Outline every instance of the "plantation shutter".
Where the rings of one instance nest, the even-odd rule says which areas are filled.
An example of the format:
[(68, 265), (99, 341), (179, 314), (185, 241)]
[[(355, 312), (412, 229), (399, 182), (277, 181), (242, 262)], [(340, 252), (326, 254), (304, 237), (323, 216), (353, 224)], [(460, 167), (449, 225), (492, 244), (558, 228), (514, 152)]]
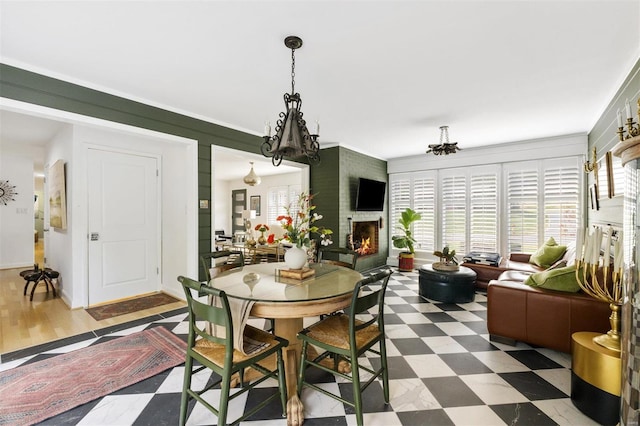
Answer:
[(480, 174), (475, 175), (472, 170), (470, 181), (469, 222), (470, 220), (469, 247), (469, 251), (492, 252), (498, 252), (498, 177), (497, 173)]
[(459, 253), (464, 253), (466, 249), (466, 219), (467, 197), (467, 187), (465, 174), (459, 172), (456, 174), (446, 175), (442, 177), (440, 186), (442, 203), (441, 208), (441, 216), (442, 242), (443, 246), (448, 245), (451, 250), (455, 249)]
[(417, 247), (422, 250), (435, 251), (435, 216), (436, 210), (435, 206), (436, 188), (436, 181), (434, 175), (432, 174), (428, 176), (418, 176), (414, 177), (412, 188), (413, 192), (412, 198), (413, 202), (413, 209), (421, 215), (421, 219), (414, 223), (413, 235), (417, 242)]
[(529, 168), (524, 168), (524, 166), (511, 168), (507, 173), (507, 194), (508, 240), (508, 248), (509, 252), (535, 252), (538, 246), (538, 169), (533, 163)]
[[(300, 192), (300, 185), (289, 185), (291, 186), (282, 185), (284, 186), (270, 187), (268, 193), (268, 224), (273, 224), (277, 223), (277, 217), (286, 214), (286, 208), (292, 201), (295, 202)], [(293, 214), (297, 212), (297, 206), (293, 205), (295, 211), (290, 212)]]
[(565, 245), (575, 240), (578, 226), (579, 212), (578, 213), (579, 199), (579, 171), (574, 164), (572, 167), (568, 165), (551, 166), (544, 169), (544, 199), (543, 203), (544, 215), (544, 240), (546, 241), (549, 237), (553, 237), (558, 244)]
[(390, 219), (391, 223), (390, 230), (391, 235), (395, 235), (398, 234), (397, 228), (401, 217), (401, 213), (407, 208), (412, 207), (411, 198), (411, 183), (409, 175), (395, 175), (390, 180), (390, 190), (389, 194), (390, 200)]

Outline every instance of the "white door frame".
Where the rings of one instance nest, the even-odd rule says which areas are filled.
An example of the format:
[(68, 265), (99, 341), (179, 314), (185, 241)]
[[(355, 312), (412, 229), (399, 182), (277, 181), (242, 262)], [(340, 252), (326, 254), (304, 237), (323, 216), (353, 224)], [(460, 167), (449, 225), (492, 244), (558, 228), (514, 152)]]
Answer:
[[(106, 152), (151, 158), (155, 159), (157, 170), (159, 174), (156, 183), (156, 203), (155, 207), (156, 215), (156, 242), (155, 253), (159, 270), (156, 276), (155, 292), (161, 290), (163, 265), (162, 258), (162, 246), (163, 242), (162, 227), (162, 182), (162, 156), (156, 153), (143, 152), (95, 144), (84, 144), (84, 149), (86, 149), (87, 153), (91, 150), (96, 150)], [(89, 258), (89, 247), (87, 247), (87, 266), (86, 295), (85, 305), (89, 306), (91, 288), (90, 283)], [(92, 231), (89, 226), (89, 218), (87, 215), (87, 234), (89, 239)], [(87, 187), (87, 196), (91, 189)], [(89, 178), (87, 174), (87, 182), (89, 182)], [(87, 209), (87, 214), (89, 213), (89, 209)]]

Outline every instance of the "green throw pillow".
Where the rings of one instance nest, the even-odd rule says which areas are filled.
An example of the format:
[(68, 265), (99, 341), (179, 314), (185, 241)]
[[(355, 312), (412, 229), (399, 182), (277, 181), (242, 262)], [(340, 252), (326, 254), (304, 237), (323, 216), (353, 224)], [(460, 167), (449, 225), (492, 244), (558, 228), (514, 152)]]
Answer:
[(538, 287), (552, 290), (577, 293), (581, 289), (576, 279), (575, 273), (576, 271), (575, 265), (549, 270), (532, 274), (525, 280), (525, 284), (529, 285), (533, 287)]
[(544, 268), (548, 268), (563, 256), (566, 250), (566, 246), (562, 245), (557, 245), (556, 241), (551, 236), (548, 241), (535, 252), (530, 258), (529, 263), (531, 263)]

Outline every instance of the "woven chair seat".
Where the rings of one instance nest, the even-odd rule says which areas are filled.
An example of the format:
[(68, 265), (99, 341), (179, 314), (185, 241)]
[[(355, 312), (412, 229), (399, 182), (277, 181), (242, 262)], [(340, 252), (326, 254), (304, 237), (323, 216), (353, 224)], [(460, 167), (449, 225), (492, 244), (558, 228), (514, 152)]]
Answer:
[[(344, 314), (338, 314), (327, 317), (323, 320), (311, 326), (307, 335), (310, 338), (329, 345), (346, 350), (350, 350), (349, 335), (349, 317)], [(356, 332), (356, 342), (358, 349), (363, 347), (380, 336), (380, 331), (376, 323)], [(356, 320), (356, 325), (362, 324), (362, 321)]]
[[(378, 378), (382, 378), (383, 396), (385, 404), (390, 402), (388, 369), (384, 325), (384, 297), (391, 272), (388, 268), (360, 280), (353, 289), (351, 303), (346, 312), (333, 314), (300, 331), (297, 336), (302, 342), (301, 358), (297, 384), (299, 393), (306, 387), (324, 394), (354, 408), (357, 426), (363, 426), (363, 405), (362, 392)], [(306, 379), (306, 368), (314, 368), (334, 375), (352, 383), (352, 400), (345, 398), (342, 393), (331, 392)], [(361, 364), (359, 358), (368, 352), (378, 355), (380, 361), (379, 366)], [(316, 346), (319, 353), (308, 359), (308, 351), (311, 345)], [(361, 380), (360, 370), (371, 375), (367, 380)], [(330, 357), (333, 361), (333, 368), (322, 362)], [(348, 370), (340, 367), (346, 360), (352, 367)]]
[[(234, 347), (240, 344), (233, 335), (236, 330), (228, 297), (225, 292), (201, 282), (180, 275), (178, 279), (184, 290), (188, 308), (189, 332), (185, 360), (184, 379), (180, 405), (179, 426), (185, 426), (191, 400), (195, 400), (217, 417), (217, 426), (238, 425), (279, 398), (283, 416), (286, 411), (286, 398), (287, 394), (282, 349), (289, 345), (287, 340), (246, 324), (236, 333), (242, 335), (242, 347)], [(251, 407), (247, 407), (241, 415), (233, 421), (227, 421), (229, 402), (243, 395), (270, 379), (278, 380), (278, 392), (265, 395)], [(192, 382), (193, 375), (207, 368), (214, 373), (204, 386)], [(212, 395), (209, 391), (215, 388), (219, 388), (217, 409), (212, 403)], [(248, 368), (259, 375), (255, 378), (245, 381), (245, 372)], [(243, 388), (231, 395), (230, 386), (239, 383)], [(202, 264), (207, 272), (209, 260), (205, 259)], [(209, 303), (215, 297), (216, 303)], [(275, 370), (272, 362), (275, 357)], [(217, 258), (214, 252), (211, 258)]]
[[(274, 339), (272, 334), (249, 325), (246, 325), (244, 334), (245, 340), (252, 339), (268, 345), (253, 353), (246, 355), (234, 349), (233, 354), (233, 362), (238, 363), (251, 358), (277, 345), (278, 341)], [(225, 345), (216, 343), (204, 338), (200, 338), (196, 342), (193, 350), (211, 361), (220, 367), (224, 367)]]

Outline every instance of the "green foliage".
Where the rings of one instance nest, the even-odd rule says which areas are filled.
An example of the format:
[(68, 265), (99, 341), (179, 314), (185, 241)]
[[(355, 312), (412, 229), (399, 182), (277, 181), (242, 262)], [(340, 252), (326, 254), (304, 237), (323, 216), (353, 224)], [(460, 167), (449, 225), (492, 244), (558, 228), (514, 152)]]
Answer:
[(401, 215), (399, 222), (401, 226), (395, 227), (402, 232), (402, 235), (398, 235), (392, 236), (393, 246), (400, 249), (406, 249), (406, 251), (412, 254), (415, 252), (414, 247), (415, 239), (412, 235), (411, 226), (414, 222), (421, 219), (421, 215), (415, 211), (409, 208), (407, 208)]
[(457, 265), (458, 261), (455, 255), (456, 255), (456, 251), (454, 250), (450, 250), (448, 246), (445, 246), (442, 251), (434, 251), (434, 255), (439, 257), (440, 259), (446, 261), (443, 263), (453, 263)]

